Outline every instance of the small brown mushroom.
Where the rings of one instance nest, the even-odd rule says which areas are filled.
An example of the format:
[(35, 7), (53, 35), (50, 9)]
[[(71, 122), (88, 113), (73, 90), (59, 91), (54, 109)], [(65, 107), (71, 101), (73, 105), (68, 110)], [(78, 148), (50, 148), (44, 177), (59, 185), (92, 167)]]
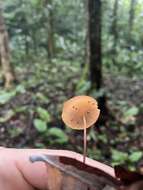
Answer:
[(86, 139), (86, 128), (87, 128), (93, 125), (97, 120), (99, 116), (100, 112), (100, 111), (98, 108), (97, 102), (94, 98), (87, 96), (83, 95), (81, 96), (77, 96), (72, 98), (64, 103), (63, 111), (62, 114), (62, 118), (64, 122), (68, 127), (79, 130), (83, 130), (84, 128), (84, 154), (83, 161), (85, 164), (86, 152), (86, 148), (87, 144)]

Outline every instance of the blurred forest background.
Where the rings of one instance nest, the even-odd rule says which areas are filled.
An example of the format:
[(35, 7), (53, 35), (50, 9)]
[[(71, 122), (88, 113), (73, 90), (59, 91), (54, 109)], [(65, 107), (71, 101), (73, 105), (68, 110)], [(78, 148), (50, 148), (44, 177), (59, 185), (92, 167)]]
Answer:
[(23, 147), (50, 148), (67, 149), (76, 151), (82, 153), (82, 145), (83, 141), (82, 132), (72, 130), (66, 127), (61, 120), (62, 105), (67, 99), (76, 95), (85, 94), (92, 96), (98, 100), (101, 111), (101, 115), (97, 125), (88, 130), (88, 153), (89, 157), (93, 158), (112, 165), (119, 164), (126, 164), (132, 169), (138, 165), (143, 158), (143, 0), (6, 0), (1, 2), (0, 7), (0, 64), (1, 68), (0, 73), (0, 145), (3, 146), (20, 148)]

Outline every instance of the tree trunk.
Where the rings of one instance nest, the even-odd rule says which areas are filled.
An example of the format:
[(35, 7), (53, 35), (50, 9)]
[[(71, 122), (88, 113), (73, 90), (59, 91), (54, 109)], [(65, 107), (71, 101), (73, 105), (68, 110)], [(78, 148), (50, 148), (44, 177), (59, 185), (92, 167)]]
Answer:
[(102, 71), (101, 52), (101, 1), (99, 0), (88, 0), (88, 12), (89, 16), (88, 25), (88, 46), (89, 44), (88, 52), (89, 50), (88, 54), (89, 58), (88, 57), (90, 73), (90, 77), (92, 89), (100, 89), (102, 85)]
[(5, 84), (4, 83), (5, 88), (10, 88), (13, 84), (13, 83), (15, 80), (15, 76), (12, 66), (10, 62), (10, 53), (9, 46), (8, 42), (9, 44), (8, 34), (5, 26), (4, 19), (2, 15), (2, 11), (0, 8), (0, 62), (2, 69), (2, 74), (4, 78)]
[[(102, 58), (101, 47), (101, 0), (88, 0), (88, 43), (87, 43), (89, 47), (86, 49), (88, 49), (88, 53), (89, 71), (89, 75), (91, 83), (91, 92), (96, 89), (97, 91), (102, 89), (102, 63), (101, 56)], [(98, 98), (99, 107), (101, 111), (101, 115), (99, 123), (105, 125), (108, 115), (108, 111), (106, 103), (106, 99), (105, 95), (103, 95)]]

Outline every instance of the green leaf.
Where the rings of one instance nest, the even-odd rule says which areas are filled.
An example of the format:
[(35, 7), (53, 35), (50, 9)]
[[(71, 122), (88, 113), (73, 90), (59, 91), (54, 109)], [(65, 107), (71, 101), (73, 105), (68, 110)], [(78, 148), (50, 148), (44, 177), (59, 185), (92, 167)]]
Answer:
[(47, 126), (46, 122), (45, 122), (40, 119), (34, 119), (34, 125), (38, 132), (45, 132), (47, 130)]
[(112, 149), (111, 153), (112, 151), (112, 156), (113, 164), (114, 162), (120, 164), (121, 164), (128, 160), (128, 154), (124, 152), (119, 151), (114, 149)]
[(39, 91), (36, 95), (36, 97), (38, 100), (39, 101), (43, 102), (44, 103), (48, 103), (49, 101), (49, 100), (45, 95), (40, 92)]
[(135, 105), (134, 107), (133, 107), (129, 109), (125, 112), (125, 117), (127, 117), (134, 116), (138, 114), (139, 110)]
[(52, 129), (51, 127), (48, 131), (48, 134), (57, 138), (57, 141), (60, 143), (67, 143), (68, 141), (68, 137), (61, 129), (54, 127)]
[(18, 106), (20, 107), (16, 107), (14, 110), (15, 113), (19, 113), (23, 112), (28, 111), (28, 110), (27, 106)]
[(0, 104), (4, 104), (8, 102), (11, 98), (15, 96), (16, 92), (14, 91), (10, 92), (2, 92), (0, 95)]
[(131, 153), (131, 155), (129, 156), (129, 160), (132, 162), (136, 162), (140, 160), (142, 158), (143, 154), (143, 152), (139, 151), (138, 151)]
[(100, 134), (99, 136), (98, 134), (98, 139), (102, 141), (103, 143), (107, 144), (107, 140), (108, 142), (107, 137), (105, 134)]
[(15, 114), (16, 113), (12, 110), (8, 110), (4, 116), (2, 117), (0, 117), (0, 123), (4, 123), (10, 120)]
[(45, 109), (41, 107), (38, 107), (37, 110), (37, 112), (40, 118), (46, 122), (50, 122), (51, 118), (49, 112)]
[(16, 87), (16, 92), (23, 93), (25, 93), (26, 92), (25, 87), (21, 84)]

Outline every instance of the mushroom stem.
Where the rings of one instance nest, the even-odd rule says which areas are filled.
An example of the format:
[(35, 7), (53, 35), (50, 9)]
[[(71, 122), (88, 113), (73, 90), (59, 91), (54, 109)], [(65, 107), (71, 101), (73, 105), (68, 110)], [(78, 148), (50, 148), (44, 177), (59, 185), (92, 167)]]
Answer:
[(84, 145), (83, 158), (83, 162), (84, 164), (86, 160), (87, 148), (87, 138), (86, 125), (87, 125), (85, 116), (83, 117), (84, 129)]

